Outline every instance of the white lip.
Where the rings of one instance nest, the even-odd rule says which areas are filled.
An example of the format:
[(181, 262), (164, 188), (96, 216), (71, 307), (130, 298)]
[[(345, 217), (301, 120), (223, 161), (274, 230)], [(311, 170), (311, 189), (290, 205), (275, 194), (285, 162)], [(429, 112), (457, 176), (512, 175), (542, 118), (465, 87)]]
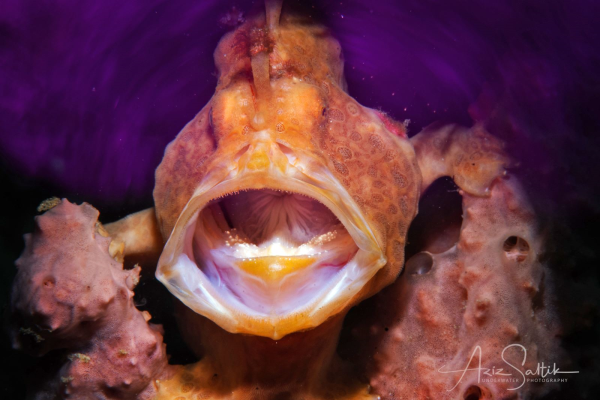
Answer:
[[(273, 161), (269, 167), (260, 171), (253, 171), (243, 167), (239, 163), (215, 165), (202, 181), (181, 214), (159, 260), (156, 276), (173, 294), (194, 311), (207, 317), (229, 332), (236, 333), (240, 332), (269, 337), (277, 339), (289, 333), (314, 327), (345, 308), (377, 271), (387, 263), (374, 233), (358, 207), (335, 177), (325, 168), (315, 168), (312, 161), (301, 154), (295, 154), (293, 158), (284, 155), (275, 142), (269, 142), (269, 156)], [(358, 247), (357, 253), (329, 282), (320, 289), (318, 295), (284, 314), (270, 310), (258, 311), (249, 307), (237, 299), (223, 295), (187, 255), (184, 247), (191, 243), (189, 227), (196, 223), (199, 213), (210, 201), (233, 192), (245, 189), (268, 189), (289, 191), (305, 195), (317, 200), (330, 209), (344, 226)], [(285, 156), (285, 163), (276, 162)], [(254, 150), (251, 144), (249, 151)]]

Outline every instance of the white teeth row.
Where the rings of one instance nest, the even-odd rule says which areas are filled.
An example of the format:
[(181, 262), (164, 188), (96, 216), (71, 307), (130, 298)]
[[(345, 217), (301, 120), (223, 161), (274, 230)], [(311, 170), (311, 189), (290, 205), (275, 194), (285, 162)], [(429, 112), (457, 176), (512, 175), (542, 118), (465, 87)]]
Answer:
[(243, 243), (239, 243), (227, 245), (228, 247), (232, 248), (234, 256), (238, 258), (250, 258), (270, 256), (319, 256), (327, 253), (327, 250), (323, 250), (318, 252), (311, 246), (304, 245), (297, 247), (284, 245), (277, 239), (259, 247), (253, 244)]
[[(257, 189), (240, 189), (235, 191), (234, 191), (223, 194), (220, 195), (211, 199), (211, 202), (218, 201), (230, 196), (237, 195), (243, 192), (249, 192)], [(272, 191), (281, 193), (286, 194), (293, 194), (313, 199), (311, 197), (301, 193), (298, 193), (290, 191), (278, 189), (271, 189)]]
[[(283, 246), (285, 247), (296, 248), (300, 249), (306, 247), (317, 247), (322, 246), (329, 242), (334, 240), (337, 236), (337, 229), (314, 237), (306, 243), (299, 246)], [(241, 237), (235, 232), (237, 228), (234, 228), (231, 230), (224, 231), (224, 234), (227, 235), (227, 239), (225, 241), (225, 246), (230, 247), (236, 245), (246, 246), (258, 249), (258, 246), (247, 242), (247, 240)], [(279, 244), (279, 239), (275, 242)]]
[[(308, 255), (301, 255), (299, 256), (304, 256), (311, 257), (320, 256), (328, 252), (326, 251), (322, 251), (324, 252), (320, 252)], [(256, 257), (244, 258), (240, 258), (241, 262), (250, 261), (258, 257), (260, 256), (258, 256)], [(284, 257), (283, 260), (285, 260), (289, 261), (295, 259), (292, 257)]]
[(265, 243), (258, 246), (248, 242), (241, 237), (233, 229), (224, 232), (227, 237), (225, 241), (225, 247), (230, 248), (233, 252), (233, 256), (237, 258), (244, 259), (268, 256), (320, 256), (328, 252), (326, 250), (316, 251), (315, 247), (333, 239), (337, 235), (335, 231), (314, 238), (308, 243), (303, 244), (299, 246), (294, 246), (280, 238), (276, 237)]
[(338, 231), (334, 230), (318, 236), (317, 236), (313, 238), (308, 242), (305, 244), (309, 245), (316, 246), (321, 246), (328, 242), (332, 241), (333, 240), (337, 237), (337, 232)]

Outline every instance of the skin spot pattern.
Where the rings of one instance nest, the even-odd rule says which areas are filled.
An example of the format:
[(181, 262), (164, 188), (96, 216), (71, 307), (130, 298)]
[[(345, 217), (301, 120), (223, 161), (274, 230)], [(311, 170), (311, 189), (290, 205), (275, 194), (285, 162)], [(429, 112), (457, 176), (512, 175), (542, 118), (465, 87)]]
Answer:
[(370, 165), (367, 171), (368, 175), (374, 178), (377, 177), (377, 169), (374, 165)]
[(406, 196), (403, 196), (400, 198), (399, 205), (403, 215), (406, 217), (407, 217), (409, 212), (407, 200)]
[(406, 176), (400, 172), (400, 168), (398, 166), (394, 166), (391, 172), (395, 183), (401, 188), (405, 188), (408, 184)]
[(380, 203), (384, 200), (382, 195), (377, 193), (373, 193), (375, 194), (372, 194), (372, 200), (376, 203)]
[(352, 151), (345, 147), (339, 147), (338, 149), (338, 153), (345, 159), (349, 159), (352, 158)]
[(354, 103), (350, 102), (346, 104), (346, 109), (351, 116), (357, 116), (359, 113), (359, 108)]
[(193, 384), (188, 382), (188, 383), (183, 384), (181, 388), (182, 393), (186, 393), (191, 391), (194, 387), (194, 385)]
[(328, 114), (329, 118), (330, 118), (335, 121), (344, 121), (345, 119), (344, 113), (341, 110), (337, 109), (333, 108), (335, 109), (330, 109), (327, 114)]
[(364, 201), (360, 196), (355, 195), (354, 194), (353, 199), (360, 207), (364, 206)]
[(373, 134), (369, 136), (369, 142), (374, 148), (378, 150), (382, 150), (384, 146), (380, 136), (375, 134)]
[(334, 166), (337, 172), (344, 176), (348, 175), (349, 172), (347, 168), (344, 164), (339, 162), (335, 160), (332, 160)]
[(402, 243), (394, 239), (393, 248), (394, 257), (399, 258), (403, 257), (404, 249), (404, 247)]
[(384, 160), (388, 162), (389, 162), (393, 161), (396, 157), (395, 152), (392, 150), (388, 150), (385, 155)]
[[(416, 195), (411, 192), (417, 187), (411, 184), (415, 171), (407, 156), (387, 137), (385, 132), (380, 130), (380, 125), (369, 120), (367, 114), (361, 114), (360, 106), (350, 102), (340, 104), (331, 98), (335, 92), (332, 86), (332, 94), (329, 98), (326, 114), (330, 143), (332, 138), (336, 138), (335, 157), (330, 157), (331, 166), (340, 176), (340, 180), (349, 191), (353, 199), (376, 223), (376, 229), (384, 243), (390, 268), (399, 269), (403, 266), (404, 248), (402, 244), (408, 227), (408, 223), (413, 214)], [(399, 243), (395, 251), (392, 239)], [(360, 193), (367, 193), (367, 200)], [(338, 114), (339, 109), (346, 112)], [(345, 120), (340, 120), (343, 114)], [(361, 182), (359, 187), (355, 182)]]
[(386, 216), (382, 213), (377, 213), (376, 215), (376, 219), (383, 228), (387, 231), (389, 228), (389, 224)]
[(351, 139), (354, 141), (358, 142), (362, 140), (362, 136), (358, 133), (359, 132), (353, 131), (350, 136), (350, 140)]

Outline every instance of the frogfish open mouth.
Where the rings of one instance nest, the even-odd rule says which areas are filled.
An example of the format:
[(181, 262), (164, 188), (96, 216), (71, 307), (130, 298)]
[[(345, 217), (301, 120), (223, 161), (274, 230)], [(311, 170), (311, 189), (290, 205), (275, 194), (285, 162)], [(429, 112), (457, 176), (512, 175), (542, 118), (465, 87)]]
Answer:
[(293, 151), (266, 129), (254, 135), (258, 139), (243, 147), (234, 161), (225, 162), (221, 170), (215, 170), (199, 185), (178, 221), (160, 260), (158, 278), (190, 308), (217, 321), (226, 330), (257, 333), (277, 338), (293, 331), (318, 325), (329, 316), (344, 308), (348, 303), (386, 262), (382, 249), (362, 212), (336, 177), (304, 151)]

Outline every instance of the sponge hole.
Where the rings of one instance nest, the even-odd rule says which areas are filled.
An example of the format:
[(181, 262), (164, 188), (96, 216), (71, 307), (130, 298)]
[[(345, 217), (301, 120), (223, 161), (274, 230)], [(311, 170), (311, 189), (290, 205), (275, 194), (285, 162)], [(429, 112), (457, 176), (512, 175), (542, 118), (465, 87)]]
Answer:
[(449, 178), (444, 177), (437, 180), (427, 189), (419, 203), (419, 213), (413, 221), (408, 232), (406, 252), (406, 258), (409, 259), (411, 255), (426, 251), (432, 254), (440, 254), (451, 248), (458, 242), (462, 223), (462, 198), (454, 182)]
[(421, 252), (412, 256), (406, 263), (406, 270), (407, 274), (412, 275), (423, 275), (428, 273), (431, 269), (433, 265), (433, 259), (431, 254), (427, 252)]
[(520, 237), (516, 236), (510, 236), (505, 240), (503, 245), (503, 249), (507, 257), (508, 258), (516, 261), (521, 262), (525, 260), (529, 254), (530, 248), (529, 243), (524, 239)]
[(471, 385), (465, 392), (463, 396), (463, 400), (478, 400), (483, 399), (483, 395), (482, 391), (480, 387), (476, 385)]

